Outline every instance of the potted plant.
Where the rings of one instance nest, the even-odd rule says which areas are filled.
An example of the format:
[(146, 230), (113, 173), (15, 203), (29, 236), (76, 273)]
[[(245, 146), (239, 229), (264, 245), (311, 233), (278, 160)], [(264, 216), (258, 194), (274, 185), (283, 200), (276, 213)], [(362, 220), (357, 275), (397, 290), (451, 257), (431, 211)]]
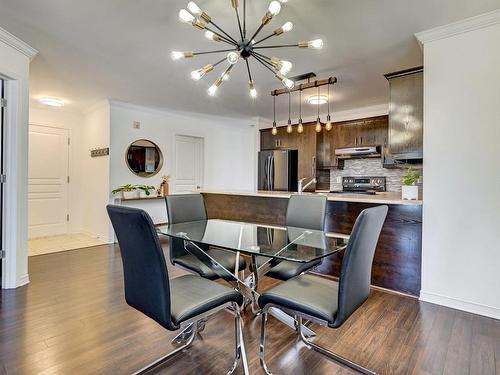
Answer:
[(130, 184), (126, 184), (117, 188), (112, 191), (112, 194), (116, 194), (121, 193), (123, 199), (128, 199), (137, 198), (138, 196), (139, 191), (137, 189), (135, 185)]
[(140, 196), (143, 197), (147, 197), (151, 195), (151, 191), (152, 191), (156, 190), (154, 186), (144, 185), (135, 185), (136, 189), (140, 192)]
[(403, 184), (402, 189), (402, 200), (418, 200), (418, 188), (417, 183), (420, 177), (420, 175), (410, 166), (407, 171), (403, 176), (402, 181)]

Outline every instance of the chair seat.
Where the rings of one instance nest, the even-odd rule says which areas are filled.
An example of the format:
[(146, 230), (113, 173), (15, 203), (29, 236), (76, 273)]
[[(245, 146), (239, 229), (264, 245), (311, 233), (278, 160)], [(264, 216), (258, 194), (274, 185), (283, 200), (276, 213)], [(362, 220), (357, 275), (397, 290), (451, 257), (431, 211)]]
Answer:
[(241, 305), (243, 301), (242, 295), (235, 290), (225, 286), (196, 275), (186, 275), (170, 280), (171, 317), (173, 322), (177, 325), (196, 316), (229, 302), (235, 302)]
[[(219, 277), (212, 269), (207, 266), (195, 256), (191, 254), (188, 254), (172, 259), (172, 263), (183, 267), (195, 272), (201, 276), (210, 280), (217, 280)], [(236, 253), (217, 249), (211, 249), (206, 252), (225, 268), (232, 272), (234, 271), (235, 265)], [(238, 271), (244, 270), (246, 267), (246, 262), (244, 258), (240, 256), (239, 260)]]
[(283, 283), (267, 291), (260, 296), (258, 302), (260, 307), (263, 308), (268, 304), (272, 304), (300, 312), (318, 318), (327, 322), (333, 325), (338, 309), (338, 283), (318, 276), (310, 275), (307, 274), (298, 276)]
[[(289, 261), (282, 261), (278, 264), (269, 270), (269, 271), (265, 276), (280, 280), (286, 281), (307, 271), (320, 264), (322, 260), (316, 260), (306, 263), (301, 263)], [(263, 264), (269, 260), (269, 257), (259, 256), (256, 260), (257, 266), (259, 267)], [(270, 261), (273, 262), (273, 260)]]

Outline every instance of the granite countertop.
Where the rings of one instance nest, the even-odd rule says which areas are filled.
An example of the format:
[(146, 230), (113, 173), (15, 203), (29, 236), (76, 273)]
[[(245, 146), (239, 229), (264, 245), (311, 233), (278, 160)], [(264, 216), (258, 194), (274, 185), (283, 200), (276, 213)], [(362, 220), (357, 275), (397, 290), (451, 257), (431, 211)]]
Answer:
[[(340, 194), (318, 191), (320, 192), (305, 192), (304, 195), (318, 194), (325, 195), (329, 201), (350, 202), (365, 203), (384, 204), (407, 205), (423, 205), (423, 199), (415, 200), (401, 200), (401, 193), (397, 192), (389, 192), (377, 193), (376, 195), (356, 194)], [(276, 198), (288, 198), (293, 194), (297, 194), (297, 193), (273, 191), (254, 191), (252, 192), (236, 191), (225, 192), (221, 191), (202, 191), (202, 193), (232, 195), (250, 196)]]

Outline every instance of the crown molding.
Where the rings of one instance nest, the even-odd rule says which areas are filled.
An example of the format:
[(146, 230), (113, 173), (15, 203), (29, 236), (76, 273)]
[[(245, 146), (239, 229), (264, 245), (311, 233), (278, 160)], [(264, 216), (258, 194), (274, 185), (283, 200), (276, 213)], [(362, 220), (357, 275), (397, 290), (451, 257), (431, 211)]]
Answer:
[(500, 23), (500, 9), (498, 9), (487, 13), (472, 17), (446, 25), (437, 27), (432, 29), (420, 32), (415, 34), (416, 38), (422, 46), (427, 43), (451, 37), (476, 30), (495, 25)]
[(4, 29), (0, 27), (0, 41), (3, 42), (21, 53), (28, 57), (30, 61), (38, 54), (38, 51)]

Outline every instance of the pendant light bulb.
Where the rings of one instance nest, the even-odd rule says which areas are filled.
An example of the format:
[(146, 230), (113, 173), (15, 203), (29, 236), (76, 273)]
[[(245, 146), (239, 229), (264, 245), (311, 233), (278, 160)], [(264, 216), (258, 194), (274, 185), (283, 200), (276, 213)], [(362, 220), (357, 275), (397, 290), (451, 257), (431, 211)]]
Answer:
[(289, 133), (289, 134), (293, 132), (292, 123), (291, 125), (291, 120), (288, 120), (288, 123), (286, 129), (287, 133)]
[(320, 123), (320, 119), (318, 116), (317, 121), (315, 127), (315, 131), (319, 133), (320, 131), (321, 133), (322, 128), (321, 121)]
[(299, 119), (299, 122), (297, 130), (298, 133), (303, 133), (304, 129), (303, 126), (302, 119)]
[(330, 115), (327, 116), (327, 121), (325, 125), (325, 130), (329, 131), (332, 130), (332, 125)]
[(271, 132), (273, 136), (276, 136), (278, 132), (277, 130), (276, 123), (277, 122), (273, 122), (273, 127)]
[(179, 19), (181, 22), (188, 23), (192, 23), (195, 19), (195, 17), (185, 9), (181, 9), (179, 12)]

